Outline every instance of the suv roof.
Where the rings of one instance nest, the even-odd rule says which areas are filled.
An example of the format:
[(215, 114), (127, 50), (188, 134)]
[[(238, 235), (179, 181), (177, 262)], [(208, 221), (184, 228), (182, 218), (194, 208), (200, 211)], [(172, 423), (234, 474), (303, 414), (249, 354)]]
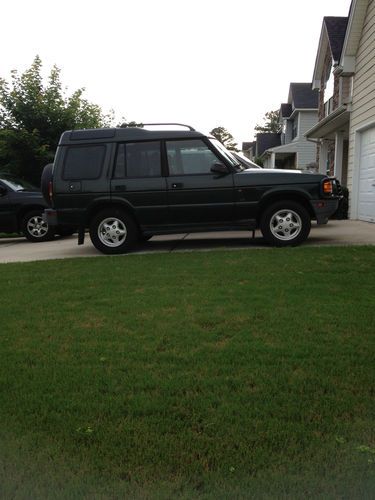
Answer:
[(187, 125), (177, 124), (146, 124), (143, 126), (183, 126), (188, 128), (188, 130), (149, 130), (141, 127), (113, 128), (89, 129), (67, 131), (63, 133), (60, 139), (59, 145), (75, 144), (89, 141), (102, 142), (115, 142), (126, 141), (149, 140), (155, 140), (181, 138), (188, 138), (192, 139), (205, 137), (205, 135), (196, 131), (191, 127)]

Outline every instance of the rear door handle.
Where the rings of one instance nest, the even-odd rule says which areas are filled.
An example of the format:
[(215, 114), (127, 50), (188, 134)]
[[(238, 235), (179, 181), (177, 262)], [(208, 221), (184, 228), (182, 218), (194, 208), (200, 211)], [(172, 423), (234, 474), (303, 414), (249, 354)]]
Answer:
[(183, 183), (172, 183), (171, 187), (174, 189), (178, 189), (183, 187)]
[(115, 191), (119, 192), (123, 192), (126, 191), (126, 185), (116, 185), (115, 187)]

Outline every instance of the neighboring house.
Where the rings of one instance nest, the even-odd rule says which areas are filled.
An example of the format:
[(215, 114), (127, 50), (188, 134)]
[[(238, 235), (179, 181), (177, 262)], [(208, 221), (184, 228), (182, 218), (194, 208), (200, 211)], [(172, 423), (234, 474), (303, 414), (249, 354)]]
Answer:
[(288, 102), (281, 104), (280, 111), (280, 124), (281, 130), (279, 143), (265, 149), (260, 155), (263, 159), (265, 168), (309, 169), (316, 168), (316, 144), (307, 140), (304, 133), (317, 123), (318, 119), (318, 90), (311, 90), (311, 83), (291, 83), (289, 89)]
[(256, 140), (251, 142), (246, 142), (242, 143), (242, 153), (252, 161), (262, 156), (264, 152), (268, 149), (281, 144), (281, 139), (279, 133), (257, 133), (256, 136)]
[(352, 82), (352, 99), (350, 117), (347, 185), (351, 194), (350, 213), (351, 218), (367, 221), (375, 222), (375, 0), (353, 0), (349, 16), (347, 29), (340, 62), (343, 75), (353, 75)]
[(350, 217), (366, 221), (375, 222), (375, 66), (374, 62), (375, 50), (375, 0), (352, 0), (348, 18), (324, 17), (314, 72), (313, 88), (320, 90), (319, 123), (306, 133), (306, 137), (319, 142), (319, 170), (323, 173), (327, 172), (338, 177), (342, 184), (348, 187), (350, 195)]
[(253, 150), (254, 144), (255, 146), (255, 141), (251, 142), (243, 142), (242, 144), (242, 148), (241, 150), (244, 155), (251, 160), (252, 160), (254, 156)]
[(317, 157), (319, 164), (319, 172), (336, 176), (344, 186), (347, 182), (350, 105), (351, 98), (352, 78), (351, 74), (343, 73), (340, 66), (340, 60), (346, 32), (348, 17), (324, 17), (321, 32), (315, 64), (313, 78), (312, 88), (319, 91), (319, 120), (317, 124), (305, 133), (308, 140), (316, 140), (319, 146)]

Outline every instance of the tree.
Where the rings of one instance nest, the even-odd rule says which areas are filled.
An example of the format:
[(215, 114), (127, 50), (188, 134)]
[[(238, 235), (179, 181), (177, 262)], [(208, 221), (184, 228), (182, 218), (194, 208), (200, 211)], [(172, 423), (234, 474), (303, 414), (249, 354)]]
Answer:
[(10, 84), (4, 79), (0, 77), (0, 169), (24, 178), (38, 185), (40, 181), (41, 172), (45, 164), (52, 161), (61, 134), (64, 130), (109, 126), (112, 119), (112, 115), (103, 115), (101, 108), (83, 98), (84, 88), (78, 89), (69, 96), (63, 91), (60, 76), (60, 70), (57, 66), (53, 66), (45, 85), (41, 74), (42, 64), (40, 57), (36, 56), (30, 68), (20, 75), (16, 70), (12, 71)]
[(273, 110), (275, 111), (270, 111), (265, 113), (264, 118), (263, 117), (264, 124), (262, 125), (257, 124), (254, 128), (254, 130), (258, 133), (278, 133), (281, 131), (281, 127), (279, 121), (279, 110)]
[(225, 146), (228, 150), (237, 151), (238, 151), (237, 144), (234, 140), (233, 136), (223, 127), (220, 126), (215, 128), (210, 131), (210, 134), (213, 136)]
[(123, 117), (121, 122), (117, 125), (120, 128), (125, 128), (134, 127), (143, 128), (143, 124), (142, 123), (138, 123), (134, 121), (127, 122), (125, 118)]

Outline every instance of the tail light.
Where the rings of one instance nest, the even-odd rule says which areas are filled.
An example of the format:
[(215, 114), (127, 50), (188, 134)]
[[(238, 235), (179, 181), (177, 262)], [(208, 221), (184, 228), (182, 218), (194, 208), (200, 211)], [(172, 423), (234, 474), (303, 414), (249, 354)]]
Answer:
[(333, 184), (331, 179), (325, 179), (322, 184), (322, 191), (324, 195), (332, 195), (333, 193)]
[(53, 191), (53, 185), (52, 181), (49, 181), (48, 186), (48, 195), (51, 203), (52, 203)]

